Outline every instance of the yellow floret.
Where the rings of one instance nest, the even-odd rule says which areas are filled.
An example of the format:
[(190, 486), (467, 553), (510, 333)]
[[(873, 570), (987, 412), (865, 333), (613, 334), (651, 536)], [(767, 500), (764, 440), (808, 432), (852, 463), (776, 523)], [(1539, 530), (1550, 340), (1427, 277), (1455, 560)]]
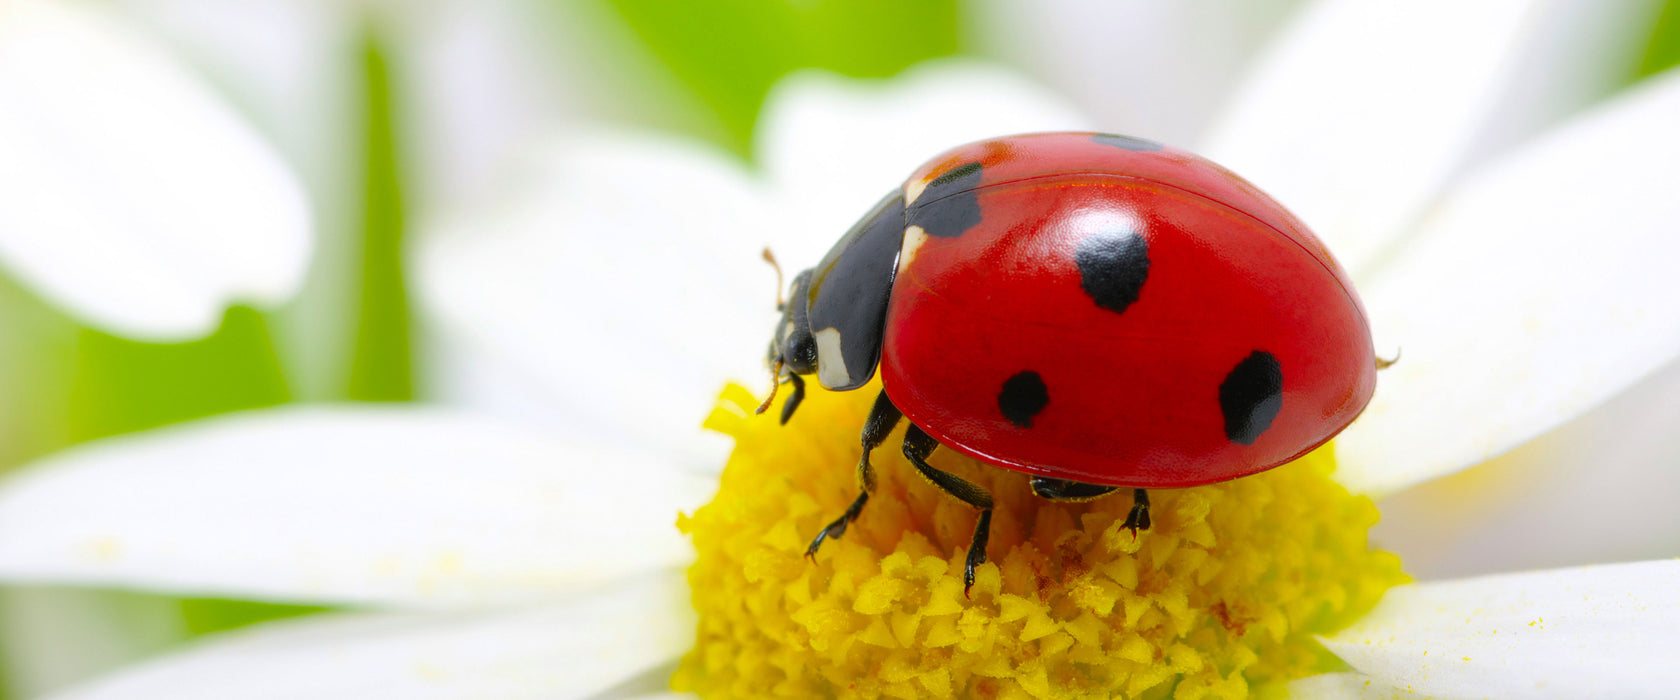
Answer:
[(715, 500), (678, 524), (692, 538), (700, 556), (688, 575), (700, 621), (695, 649), (682, 660), (672, 687), (708, 698), (1233, 698), (1275, 694), (1283, 682), (1339, 666), (1312, 638), (1349, 624), (1403, 577), (1396, 556), (1368, 549), (1365, 534), (1378, 515), (1368, 499), (1352, 496), (1328, 477), (1335, 466), (1328, 446), (1264, 474), (1196, 488), (1150, 490), (1154, 527), (1136, 536), (1121, 526), (1132, 503), (1127, 492), (1081, 504), (1052, 503), (1031, 495), (1025, 475), (984, 465), (942, 448), (929, 461), (991, 491), (997, 504), (987, 562), (966, 597), (960, 577), (977, 513), (919, 477), (898, 451), (903, 426), (873, 456), (879, 488), (842, 539), (827, 541), (812, 562), (803, 557), (807, 542), (854, 499), (860, 430), (878, 386), (845, 393), (812, 390), (788, 427), (777, 425), (778, 409), (754, 417), (755, 398), (731, 384), (706, 425), (737, 440)]

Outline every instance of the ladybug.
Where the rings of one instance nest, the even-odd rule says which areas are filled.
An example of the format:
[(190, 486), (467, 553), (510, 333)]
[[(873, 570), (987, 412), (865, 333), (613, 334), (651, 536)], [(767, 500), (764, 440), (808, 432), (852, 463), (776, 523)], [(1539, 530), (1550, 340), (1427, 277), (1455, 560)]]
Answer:
[(1028, 474), (1035, 495), (1056, 501), (1083, 501), (1131, 487), (1135, 503), (1123, 525), (1135, 532), (1150, 528), (1147, 489), (1187, 487), (1244, 477), (1292, 461), (1332, 438), (1354, 420), (1372, 396), (1381, 360), (1376, 359), (1365, 312), (1350, 280), (1323, 244), (1295, 217), (1252, 184), (1204, 158), (1143, 139), (1104, 133), (1039, 133), (984, 140), (952, 149), (923, 165), (848, 231), (816, 266), (796, 275), (768, 355), (775, 381), (793, 385), (780, 420), (789, 421), (804, 395), (803, 374), (838, 392), (860, 388), (880, 370), (882, 388), (864, 425), (857, 477), (862, 491), (843, 514), (816, 535), (806, 553), (813, 557), (825, 539), (841, 537), (866, 504), (875, 481), (869, 457), (901, 419), (909, 420), (902, 451), (923, 477), (980, 512), (963, 574), (967, 586), (984, 560), (993, 500), (985, 489), (930, 465), (926, 458), (942, 445), (990, 465)]

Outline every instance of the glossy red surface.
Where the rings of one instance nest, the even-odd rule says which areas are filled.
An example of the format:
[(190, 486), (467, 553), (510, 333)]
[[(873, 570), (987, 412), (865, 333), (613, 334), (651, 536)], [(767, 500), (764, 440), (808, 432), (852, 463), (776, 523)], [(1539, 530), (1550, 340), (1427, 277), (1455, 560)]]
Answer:
[[(956, 238), (907, 236), (889, 306), (881, 365), (885, 390), (905, 415), (946, 446), (1003, 468), (1084, 482), (1139, 487), (1183, 487), (1240, 477), (1284, 463), (1327, 441), (1352, 421), (1369, 401), (1375, 382), (1374, 356), (1366, 319), (1349, 280), (1320, 242), (1293, 216), (1247, 182), (1196, 155), (1170, 149), (1134, 152), (1093, 141), (1090, 134), (1045, 134), (991, 140), (954, 149), (921, 168), (906, 185), (907, 197), (949, 169), (979, 160), (983, 167), (978, 190), (980, 222)], [(1092, 233), (1130, 228), (1148, 241), (1149, 272), (1136, 301), (1119, 313), (1098, 306), (1082, 288), (1074, 250)], [(1274, 354), (1282, 371), (1281, 405), (1272, 424), (1249, 445), (1227, 437), (1219, 387), (1236, 365), (1256, 350)], [(998, 392), (1008, 378), (1025, 370), (1039, 373), (1050, 398), (1026, 428), (1000, 414)]]

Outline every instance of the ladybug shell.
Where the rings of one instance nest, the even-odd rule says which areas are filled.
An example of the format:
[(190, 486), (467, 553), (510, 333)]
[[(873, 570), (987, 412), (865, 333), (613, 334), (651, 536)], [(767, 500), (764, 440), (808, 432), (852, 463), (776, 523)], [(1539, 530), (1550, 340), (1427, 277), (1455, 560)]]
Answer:
[(1192, 154), (1128, 137), (1060, 132), (1001, 138), (958, 147), (920, 168), (904, 187), (907, 226), (886, 315), (880, 366), (885, 392), (910, 420), (950, 448), (1006, 469), (1080, 482), (1135, 487), (1183, 487), (1233, 479), (1286, 463), (1332, 438), (1357, 416), (1372, 396), (1375, 380), (1374, 352), (1364, 311), (1346, 274), (1303, 224), (1258, 189), (1225, 169)]

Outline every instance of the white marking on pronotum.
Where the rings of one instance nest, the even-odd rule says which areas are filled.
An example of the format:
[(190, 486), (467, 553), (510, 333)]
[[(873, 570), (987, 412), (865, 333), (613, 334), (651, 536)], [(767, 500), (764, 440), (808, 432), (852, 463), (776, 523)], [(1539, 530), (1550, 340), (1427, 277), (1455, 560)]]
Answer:
[(907, 207), (913, 204), (920, 195), (930, 183), (932, 179), (931, 177), (920, 179), (907, 182), (905, 188), (905, 204)]
[(849, 386), (852, 382), (844, 361), (841, 332), (836, 328), (830, 327), (815, 332), (814, 336), (818, 347), (818, 378), (824, 386), (831, 389)]
[(921, 226), (911, 224), (905, 231), (897, 266), (897, 275), (903, 275), (912, 261), (920, 247), (925, 243), (929, 236)]

